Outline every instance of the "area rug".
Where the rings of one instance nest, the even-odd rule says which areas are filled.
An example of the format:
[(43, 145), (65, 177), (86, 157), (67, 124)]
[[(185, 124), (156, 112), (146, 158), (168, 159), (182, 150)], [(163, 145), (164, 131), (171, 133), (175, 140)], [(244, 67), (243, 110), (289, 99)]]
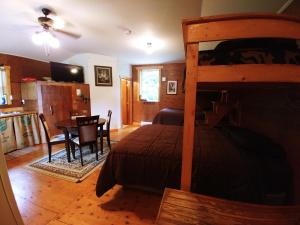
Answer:
[[(30, 163), (27, 167), (28, 168), (35, 171), (48, 175), (67, 180), (74, 182), (80, 182), (90, 175), (93, 172), (103, 164), (109, 152), (109, 148), (105, 143), (103, 147), (103, 155), (101, 155), (100, 150), (98, 153), (99, 159), (97, 162), (95, 153), (91, 153), (91, 151), (88, 146), (83, 148), (83, 160), (84, 166), (81, 165), (80, 157), (80, 153), (78, 149), (76, 149), (75, 154), (76, 160), (71, 155), (71, 161), (70, 164), (67, 160), (67, 154), (65, 149), (59, 150), (58, 152), (52, 153), (51, 163), (48, 162), (48, 155), (42, 158)], [(116, 142), (111, 142), (112, 147)]]

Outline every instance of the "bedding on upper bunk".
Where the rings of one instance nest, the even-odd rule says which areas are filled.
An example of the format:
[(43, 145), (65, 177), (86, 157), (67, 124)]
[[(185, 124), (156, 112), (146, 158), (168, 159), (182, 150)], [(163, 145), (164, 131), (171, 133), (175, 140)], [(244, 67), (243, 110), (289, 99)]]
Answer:
[[(230, 127), (225, 129), (211, 128), (206, 128), (201, 126), (196, 128), (192, 179), (192, 191), (203, 194), (224, 198), (248, 202), (264, 203), (268, 203), (268, 196), (280, 194), (286, 200), (288, 195), (291, 181), (291, 173), (282, 150), (279, 146), (266, 143), (260, 146), (260, 142), (250, 148), (245, 148), (244, 144), (256, 142), (255, 135), (250, 136), (247, 143), (247, 135), (243, 136), (244, 140), (237, 144), (232, 137), (232, 133), (238, 136), (238, 132)], [(143, 126), (130, 134), (114, 146), (100, 172), (97, 183), (96, 192), (97, 196), (101, 196), (116, 184), (134, 186), (140, 186), (162, 190), (166, 187), (175, 188), (180, 188), (182, 143), (183, 127), (179, 126), (174, 126), (160, 125), (159, 124)], [(281, 155), (277, 154), (272, 154), (268, 157), (269, 152), (281, 152)]]
[(297, 44), (296, 40), (289, 39), (275, 38), (254, 38), (250, 39), (243, 39), (224, 41), (218, 44), (214, 50), (200, 51), (199, 54), (199, 65), (217, 65), (240, 64), (300, 64), (300, 50)]

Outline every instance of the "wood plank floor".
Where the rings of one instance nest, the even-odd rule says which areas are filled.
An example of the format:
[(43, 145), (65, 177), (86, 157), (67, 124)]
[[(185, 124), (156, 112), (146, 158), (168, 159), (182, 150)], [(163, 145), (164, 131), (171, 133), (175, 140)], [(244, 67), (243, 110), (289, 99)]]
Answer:
[[(46, 145), (37, 145), (39, 146), (31, 147), (16, 151), (6, 157), (9, 170), (9, 174), (16, 200), (25, 224), (32, 225), (63, 225), (67, 224), (86, 225), (129, 225), (143, 225), (154, 224), (162, 196), (152, 193), (123, 188), (117, 185), (100, 198), (97, 198), (95, 194), (95, 184), (100, 170), (97, 170), (81, 183), (74, 183), (44, 175), (30, 170), (25, 167), (28, 163), (41, 157), (47, 154), (47, 150)], [(112, 132), (112, 140), (120, 140), (135, 129), (135, 127), (128, 127)], [(57, 146), (55, 150), (60, 150), (63, 146)]]

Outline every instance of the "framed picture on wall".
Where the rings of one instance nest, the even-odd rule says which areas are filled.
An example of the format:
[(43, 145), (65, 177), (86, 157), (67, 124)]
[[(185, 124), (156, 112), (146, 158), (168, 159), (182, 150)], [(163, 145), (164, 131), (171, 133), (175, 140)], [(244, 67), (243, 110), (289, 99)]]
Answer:
[(176, 95), (177, 93), (177, 81), (168, 81), (167, 84), (167, 94), (172, 95)]
[(102, 66), (96, 66), (96, 65), (94, 66), (95, 72), (95, 85), (98, 86), (112, 86), (112, 67)]

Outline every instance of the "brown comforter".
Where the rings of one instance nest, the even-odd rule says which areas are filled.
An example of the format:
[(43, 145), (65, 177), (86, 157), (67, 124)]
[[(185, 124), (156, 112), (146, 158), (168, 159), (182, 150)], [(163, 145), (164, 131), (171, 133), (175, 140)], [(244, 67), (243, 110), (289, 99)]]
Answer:
[(165, 109), (161, 109), (157, 115), (154, 118), (152, 123), (155, 124), (175, 125), (181, 126), (183, 125), (184, 117), (184, 113), (183, 109), (163, 108)]
[[(174, 125), (183, 126), (184, 118), (184, 111), (183, 109), (167, 108), (163, 108), (157, 113), (153, 120), (152, 124)], [(200, 121), (203, 116), (204, 115), (200, 112), (196, 112), (195, 117), (196, 121)]]
[[(138, 129), (129, 135), (114, 146), (101, 170), (97, 183), (96, 192), (97, 196), (101, 196), (116, 184), (125, 185), (143, 186), (152, 188), (162, 190), (166, 187), (175, 188), (180, 188), (181, 160), (183, 127), (179, 126), (157, 125), (144, 126)], [(220, 129), (210, 129), (203, 127), (198, 127), (195, 133), (195, 142), (193, 163), (192, 186), (192, 191), (195, 192), (226, 198), (250, 202), (258, 202), (262, 199), (263, 185), (260, 176), (260, 163), (258, 163), (255, 156), (244, 153), (229, 140)]]

